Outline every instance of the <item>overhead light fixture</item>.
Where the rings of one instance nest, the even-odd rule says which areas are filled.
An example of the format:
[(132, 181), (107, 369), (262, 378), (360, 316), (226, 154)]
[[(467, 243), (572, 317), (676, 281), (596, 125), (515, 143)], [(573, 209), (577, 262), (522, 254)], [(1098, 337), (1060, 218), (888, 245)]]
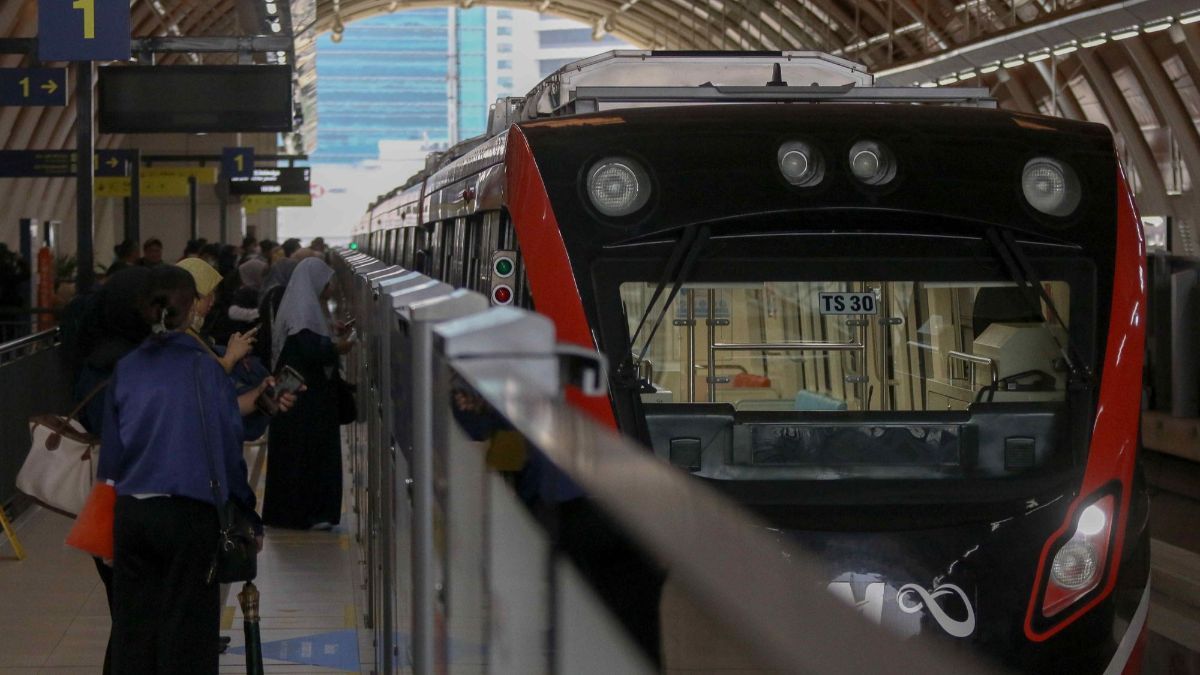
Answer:
[(1105, 33), (1100, 34), (1086, 39), (1081, 42), (1081, 46), (1085, 48), (1092, 48), (1106, 43), (1108, 39)]
[(1069, 54), (1078, 50), (1078, 45), (1076, 41), (1072, 40), (1072, 41), (1058, 45), (1052, 50), (1053, 55), (1058, 56)]
[(1188, 25), (1193, 23), (1200, 22), (1200, 9), (1197, 9), (1181, 14), (1178, 20), (1181, 25)]
[(270, 28), (273, 33), (280, 33), (282, 28), (281, 24), (277, 21), (270, 23)]
[(960, 81), (965, 81), (972, 78), (976, 77), (978, 75), (974, 69), (968, 69), (958, 73), (957, 76)]
[(265, 3), (265, 7), (267, 14), (273, 16), (278, 13), (278, 8), (275, 2), (271, 2)]
[(994, 61), (980, 67), (980, 74), (989, 74), (996, 71), (1001, 67), (1001, 63), (998, 61)]
[(920, 84), (920, 88), (933, 88), (938, 86), (936, 82), (932, 81), (927, 81)]
[(1007, 69), (1011, 69), (1019, 66), (1025, 63), (1023, 56), (1020, 55), (1006, 59), (1002, 63), (1003, 67)]
[(937, 84), (943, 86), (952, 84), (957, 83), (959, 79), (957, 75), (952, 74), (937, 80)]
[(1111, 39), (1117, 41), (1126, 39), (1137, 36), (1140, 32), (1137, 26), (1131, 26), (1129, 27), (1120, 29), (1111, 33)]
[(1026, 55), (1026, 61), (1030, 63), (1035, 63), (1049, 58), (1051, 55), (1048, 49), (1043, 49), (1035, 52), (1032, 52)]
[(1146, 33), (1153, 33), (1168, 29), (1173, 24), (1173, 18), (1168, 16), (1161, 20), (1148, 24), (1144, 25), (1143, 30)]

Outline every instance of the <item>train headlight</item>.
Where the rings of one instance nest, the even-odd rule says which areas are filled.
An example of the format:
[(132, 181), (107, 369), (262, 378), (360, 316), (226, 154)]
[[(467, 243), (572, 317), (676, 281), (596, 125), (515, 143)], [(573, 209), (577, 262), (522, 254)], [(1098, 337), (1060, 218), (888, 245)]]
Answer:
[(896, 176), (896, 162), (894, 156), (888, 148), (881, 143), (871, 140), (864, 140), (853, 144), (849, 154), (849, 163), (851, 172), (854, 176), (865, 184), (874, 186), (883, 185), (891, 181)]
[(1022, 188), (1025, 199), (1037, 211), (1051, 216), (1062, 217), (1070, 215), (1078, 206), (1081, 196), (1081, 189), (1078, 176), (1069, 165), (1047, 157), (1038, 157), (1027, 162), (1022, 172)]
[(800, 187), (810, 187), (820, 183), (824, 176), (824, 161), (820, 153), (806, 143), (797, 141), (782, 143), (777, 153), (777, 159), (780, 170), (785, 179), (791, 184)]
[(1100, 584), (1107, 567), (1106, 560), (1108, 554), (1116, 500), (1113, 495), (1106, 495), (1084, 508), (1076, 521), (1073, 535), (1057, 550), (1050, 564), (1049, 577), (1042, 605), (1042, 613), (1046, 618), (1061, 613), (1094, 589)]
[(623, 157), (601, 159), (587, 173), (587, 192), (594, 207), (604, 215), (612, 217), (626, 216), (633, 213), (646, 204), (650, 196), (650, 183), (648, 174), (635, 160)]
[(1085, 587), (1095, 578), (1098, 567), (1098, 554), (1094, 547), (1086, 542), (1073, 539), (1060, 549), (1053, 559), (1052, 568), (1053, 582), (1064, 588), (1073, 590)]

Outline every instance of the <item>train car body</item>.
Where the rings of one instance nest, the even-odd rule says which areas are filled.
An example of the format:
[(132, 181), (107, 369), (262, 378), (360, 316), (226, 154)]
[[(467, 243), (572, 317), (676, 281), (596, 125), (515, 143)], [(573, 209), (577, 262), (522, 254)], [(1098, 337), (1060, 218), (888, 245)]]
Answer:
[(659, 456), (756, 511), (780, 534), (820, 553), (829, 565), (829, 588), (873, 620), (905, 635), (935, 633), (1018, 671), (1136, 673), (1149, 607), (1147, 499), (1137, 464), (1145, 312), (1144, 251), (1138, 219), (1106, 127), (994, 109), (984, 91), (875, 88), (861, 67), (825, 55), (617, 52), (565, 67), (521, 99), (502, 100), (494, 109), (490, 133), (431, 159), (426, 170), (372, 205), (354, 233), (360, 247), (381, 259), (483, 292), (499, 304), (521, 303), (553, 319), (561, 340), (601, 351), (612, 366), (609, 398), (575, 397), (580, 408), (646, 443)]

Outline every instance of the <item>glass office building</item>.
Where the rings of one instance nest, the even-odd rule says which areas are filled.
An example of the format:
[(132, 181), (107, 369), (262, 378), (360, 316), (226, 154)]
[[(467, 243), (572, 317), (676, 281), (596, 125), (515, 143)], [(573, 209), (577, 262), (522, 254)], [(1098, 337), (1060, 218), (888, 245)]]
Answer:
[[(317, 49), (317, 74), (319, 134), (318, 146), (311, 160), (314, 164), (352, 164), (379, 158), (379, 140), (425, 141), (431, 144), (449, 143), (452, 124), (448, 107), (451, 82), (456, 84), (458, 139), (484, 133), (489, 103), (487, 96), (487, 12), (485, 8), (462, 9), (415, 9), (347, 23), (341, 43), (334, 43), (327, 34), (320, 36)], [(451, 79), (451, 68), (456, 66), (457, 78)]]

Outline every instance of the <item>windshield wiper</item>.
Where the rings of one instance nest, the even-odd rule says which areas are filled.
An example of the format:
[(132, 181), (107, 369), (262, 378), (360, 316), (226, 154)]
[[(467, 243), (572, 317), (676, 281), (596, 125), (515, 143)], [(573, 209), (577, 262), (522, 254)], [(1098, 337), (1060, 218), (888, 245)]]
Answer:
[(1011, 231), (989, 228), (986, 234), (988, 240), (993, 246), (1012, 279), (1017, 285), (1023, 298), (1036, 315), (1041, 315), (1043, 301), (1066, 337), (1065, 345), (1054, 331), (1048, 331), (1058, 347), (1068, 369), (1068, 388), (1091, 388), (1093, 384), (1093, 374), (1074, 341), (1070, 331), (1034, 269), (1030, 260), (1013, 235)]
[(670, 283), (670, 290), (658, 314), (650, 328), (640, 351), (629, 366), (634, 366), (643, 360), (655, 335), (678, 292), (690, 273), (710, 233), (709, 227), (705, 225), (697, 228), (689, 228), (685, 230), (667, 260), (657, 285), (641, 316), (629, 343), (631, 353), (646, 326), (654, 306)]

